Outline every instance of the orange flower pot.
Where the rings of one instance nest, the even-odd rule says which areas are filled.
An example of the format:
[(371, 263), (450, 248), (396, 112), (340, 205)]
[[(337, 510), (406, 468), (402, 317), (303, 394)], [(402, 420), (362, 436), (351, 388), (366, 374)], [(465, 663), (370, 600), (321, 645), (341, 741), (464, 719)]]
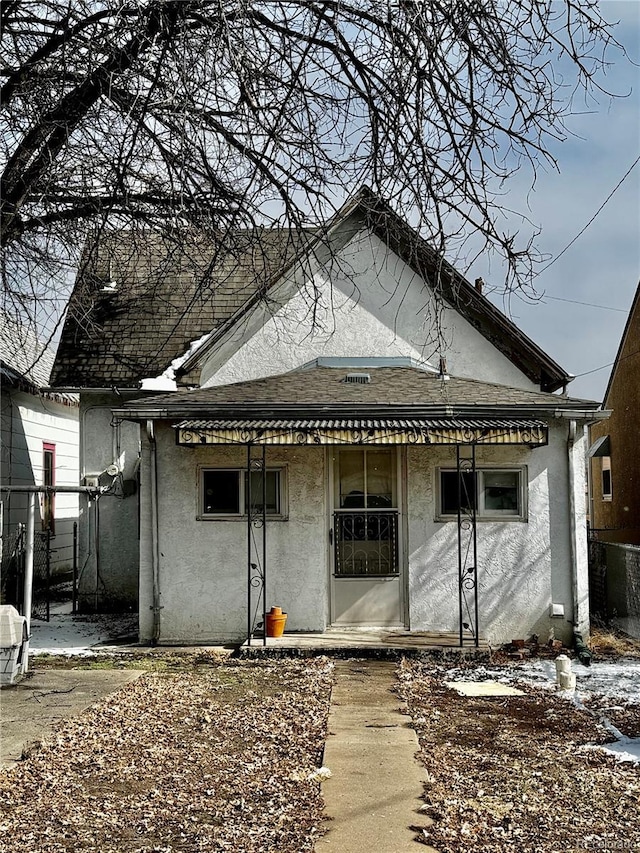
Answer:
[(281, 607), (272, 607), (270, 612), (266, 614), (266, 633), (267, 637), (277, 638), (282, 637), (287, 619), (287, 614), (282, 612)]

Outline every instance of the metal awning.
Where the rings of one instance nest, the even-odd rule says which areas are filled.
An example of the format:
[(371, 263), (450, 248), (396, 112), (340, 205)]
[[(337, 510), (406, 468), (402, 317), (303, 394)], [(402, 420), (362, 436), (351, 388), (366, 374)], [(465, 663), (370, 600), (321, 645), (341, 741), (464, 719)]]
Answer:
[(177, 444), (189, 446), (210, 444), (301, 445), (362, 445), (367, 444), (396, 445), (400, 444), (433, 445), (483, 444), (540, 446), (548, 444), (548, 425), (540, 420), (520, 418), (348, 419), (263, 419), (241, 420), (235, 419), (185, 420), (174, 426), (177, 432)]
[(611, 455), (610, 446), (610, 435), (606, 435), (600, 437), (593, 442), (588, 451), (588, 457), (606, 457)]

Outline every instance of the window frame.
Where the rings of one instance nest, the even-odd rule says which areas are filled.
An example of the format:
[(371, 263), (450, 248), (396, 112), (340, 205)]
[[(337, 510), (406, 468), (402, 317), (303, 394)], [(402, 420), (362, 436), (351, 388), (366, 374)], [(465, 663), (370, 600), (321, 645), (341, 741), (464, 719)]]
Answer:
[[(477, 465), (475, 469), (476, 481), (475, 501), (476, 505), (476, 521), (481, 522), (528, 522), (528, 471), (526, 465)], [(494, 472), (513, 473), (518, 474), (519, 510), (516, 514), (508, 510), (485, 509), (485, 490), (483, 484), (485, 473), (496, 473)], [(443, 465), (436, 468), (436, 508), (435, 521), (440, 522), (448, 522), (457, 520), (458, 515), (457, 510), (452, 513), (443, 511), (442, 504), (443, 499), (442, 478), (442, 473), (450, 473), (457, 474), (457, 467)], [(462, 473), (473, 473), (466, 470)]]
[[(612, 481), (611, 460), (611, 456), (601, 456), (601, 486), (602, 502), (612, 502), (613, 496)], [(608, 474), (608, 489), (605, 489), (605, 474)]]
[[(56, 482), (56, 447), (55, 443), (49, 442), (43, 442), (42, 449), (42, 485), (55, 488)], [(41, 509), (42, 531), (50, 531), (51, 536), (55, 536), (55, 492), (43, 492), (42, 497)], [(46, 462), (48, 456), (50, 460), (50, 475), (51, 482), (46, 482), (47, 478), (46, 474), (49, 468)]]
[[(246, 480), (247, 468), (236, 465), (209, 465), (203, 464), (198, 466), (197, 475), (197, 520), (208, 521), (247, 521), (246, 502)], [(236, 473), (238, 478), (238, 491), (239, 513), (222, 512), (210, 513), (205, 512), (204, 491), (205, 473), (218, 471)], [(266, 472), (278, 472), (278, 484), (280, 513), (266, 513), (269, 520), (283, 521), (288, 519), (288, 470), (287, 465), (267, 465)]]

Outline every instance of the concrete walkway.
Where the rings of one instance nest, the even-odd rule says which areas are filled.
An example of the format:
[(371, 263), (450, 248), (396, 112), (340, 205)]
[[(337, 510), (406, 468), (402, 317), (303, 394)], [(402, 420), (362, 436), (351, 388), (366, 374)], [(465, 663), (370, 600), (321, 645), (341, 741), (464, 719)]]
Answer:
[(333, 772), (331, 778), (324, 782), (322, 791), (330, 820), (327, 833), (316, 845), (316, 853), (328, 850), (337, 853), (394, 853), (433, 851), (431, 847), (415, 841), (418, 830), (409, 827), (429, 826), (429, 819), (419, 812), (425, 773), (415, 756), (418, 750), (418, 741), (403, 702), (391, 691), (395, 681), (395, 663), (371, 660), (353, 661), (336, 661), (336, 681), (332, 693), (327, 739), (323, 764)]
[(21, 760), (23, 750), (28, 750), (32, 744), (49, 736), (55, 727), (63, 720), (79, 714), (98, 701), (144, 673), (140, 670), (45, 670), (32, 671), (15, 686), (3, 688), (0, 692), (0, 766), (10, 766)]

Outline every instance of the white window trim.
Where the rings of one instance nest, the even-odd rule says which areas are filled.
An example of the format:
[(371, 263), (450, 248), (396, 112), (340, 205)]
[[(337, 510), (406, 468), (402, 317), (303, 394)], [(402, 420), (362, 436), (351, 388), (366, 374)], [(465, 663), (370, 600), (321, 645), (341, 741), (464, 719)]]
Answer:
[[(245, 500), (245, 479), (246, 467), (230, 465), (209, 465), (203, 464), (198, 466), (196, 487), (197, 493), (197, 511), (196, 520), (203, 521), (242, 521), (246, 523), (248, 514), (244, 512)], [(210, 471), (220, 471), (237, 472), (239, 479), (239, 503), (243, 509), (238, 513), (204, 513), (204, 473)], [(280, 513), (266, 513), (269, 521), (288, 521), (288, 465), (281, 465), (267, 465), (266, 472), (275, 471), (280, 473), (279, 481), (280, 493)]]
[[(520, 502), (521, 512), (517, 515), (508, 510), (493, 510), (486, 512), (482, 506), (484, 499), (484, 489), (480, 488), (476, 519), (478, 523), (493, 522), (528, 522), (528, 471), (526, 465), (484, 465), (476, 465), (475, 472), (482, 482), (483, 472), (514, 472), (519, 474)], [(435, 471), (436, 507), (435, 522), (446, 522), (457, 521), (457, 513), (446, 514), (442, 512), (441, 472), (456, 472), (457, 468), (453, 466), (438, 466)]]

